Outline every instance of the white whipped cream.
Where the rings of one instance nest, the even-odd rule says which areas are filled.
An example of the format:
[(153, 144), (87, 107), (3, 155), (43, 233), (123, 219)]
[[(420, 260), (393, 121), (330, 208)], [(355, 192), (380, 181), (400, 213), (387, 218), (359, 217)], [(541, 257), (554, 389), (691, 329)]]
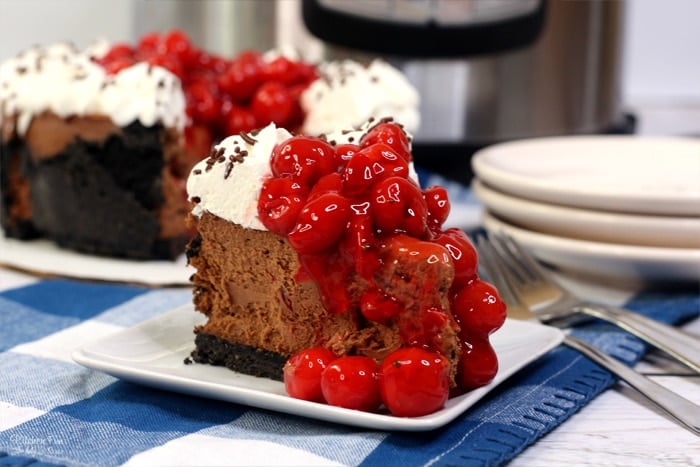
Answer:
[(45, 111), (50, 111), (61, 117), (93, 115), (107, 115), (117, 126), (124, 126), (137, 120), (145, 126), (151, 126), (160, 121), (164, 126), (182, 130), (186, 122), (185, 107), (185, 97), (178, 78), (166, 69), (141, 63), (125, 69), (112, 76), (108, 76), (102, 67), (91, 60), (95, 50), (81, 52), (71, 45), (62, 43), (46, 47), (34, 47), (0, 64), (0, 119), (17, 116), (17, 131), (21, 136), (26, 132), (33, 117)]
[[(254, 141), (240, 135), (230, 136), (214, 147), (209, 157), (199, 162), (192, 170), (187, 181), (187, 189), (189, 200), (195, 203), (191, 214), (200, 217), (205, 211), (246, 228), (257, 230), (267, 230), (258, 217), (257, 205), (261, 188), (264, 180), (272, 176), (270, 165), (270, 157), (274, 147), (293, 136), (288, 131), (271, 123), (256, 134), (249, 135)], [(337, 131), (327, 135), (327, 141), (336, 141), (336, 144), (359, 143), (362, 136), (375, 122), (367, 122), (360, 127), (350, 131)], [(409, 177), (418, 183), (418, 177), (412, 162), (409, 166)]]
[[(196, 216), (201, 216), (203, 212), (207, 211), (221, 218), (250, 229), (267, 230), (258, 217), (257, 206), (259, 195), (263, 180), (272, 176), (270, 165), (270, 156), (275, 145), (284, 142), (292, 136), (288, 131), (270, 124), (251, 137), (255, 140), (254, 145), (241, 135), (230, 136), (214, 147), (210, 157), (201, 161), (193, 168), (187, 181), (187, 190), (190, 201), (196, 201), (192, 213)], [(236, 156), (240, 156), (240, 161), (235, 161)]]
[(313, 82), (304, 92), (301, 97), (301, 105), (306, 115), (302, 130), (304, 134), (317, 135), (331, 132), (339, 128), (353, 128), (372, 118), (379, 119), (391, 116), (411, 133), (417, 131), (420, 121), (418, 108), (419, 104), (419, 96), (416, 90), (399, 70), (382, 60), (376, 59), (368, 66), (349, 60), (331, 62), (319, 64), (320, 78)]

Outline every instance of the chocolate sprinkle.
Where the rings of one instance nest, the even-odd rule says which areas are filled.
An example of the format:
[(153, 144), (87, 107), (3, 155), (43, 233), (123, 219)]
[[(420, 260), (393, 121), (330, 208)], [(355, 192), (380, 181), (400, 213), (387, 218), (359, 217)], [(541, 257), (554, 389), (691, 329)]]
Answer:
[(239, 133), (240, 137), (248, 144), (253, 145), (257, 143), (257, 140), (250, 135), (249, 133), (241, 132)]
[(210, 171), (214, 164), (218, 162), (223, 162), (222, 158), (224, 158), (223, 154), (225, 153), (225, 149), (221, 147), (217, 148), (212, 148), (210, 152), (209, 156), (206, 161), (206, 166), (205, 171)]

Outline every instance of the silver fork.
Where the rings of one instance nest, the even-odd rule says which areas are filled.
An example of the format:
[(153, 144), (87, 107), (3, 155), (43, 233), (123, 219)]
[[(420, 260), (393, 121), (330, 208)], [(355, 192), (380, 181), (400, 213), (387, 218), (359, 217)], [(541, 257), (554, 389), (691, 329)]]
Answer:
[[(700, 407), (688, 400), (662, 386), (602, 351), (593, 345), (587, 342), (565, 333), (563, 343), (568, 346), (578, 351), (625, 382), (690, 431), (700, 437)], [(522, 300), (512, 282), (513, 275), (507, 265), (488, 241), (479, 239), (477, 243), (481, 266), (485, 271), (487, 278), (496, 286), (502, 299), (506, 303), (509, 317), (519, 319), (539, 320), (537, 315)]]
[(482, 236), (476, 239), (477, 242), (489, 241), (507, 266), (513, 292), (536, 316), (539, 320), (558, 327), (566, 327), (582, 320), (594, 317), (614, 324), (661, 350), (696, 372), (700, 374), (700, 340), (678, 329), (623, 308), (597, 304), (580, 299), (559, 285), (543, 267), (511, 237), (504, 234), (490, 234), (488, 238)]

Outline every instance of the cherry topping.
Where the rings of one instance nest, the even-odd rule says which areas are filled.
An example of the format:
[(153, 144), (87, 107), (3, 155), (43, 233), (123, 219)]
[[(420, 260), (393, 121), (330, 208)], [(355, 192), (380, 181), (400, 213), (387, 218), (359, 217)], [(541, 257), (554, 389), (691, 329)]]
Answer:
[(437, 235), (434, 239), (435, 242), (444, 246), (449, 252), (453, 260), (455, 267), (455, 275), (452, 288), (457, 289), (477, 277), (478, 265), (478, 256), (475, 248), (467, 236), (461, 229), (455, 228), (450, 228)]
[(424, 190), (424, 196), (428, 210), (428, 226), (432, 232), (439, 232), (442, 226), (447, 219), (450, 212), (450, 204), (446, 189), (440, 186), (433, 186)]
[(360, 151), (361, 148), (357, 145), (349, 143), (338, 145), (335, 147), (336, 159), (338, 168), (342, 169), (346, 166), (347, 162), (353, 158), (356, 153)]
[[(299, 128), (303, 122), (304, 115), (299, 102), (301, 94), (317, 76), (316, 67), (310, 64), (281, 57), (268, 61), (257, 51), (246, 50), (230, 58), (222, 57), (197, 48), (183, 31), (175, 29), (162, 33), (153, 33), (142, 36), (135, 47), (124, 44), (116, 44), (101, 58), (95, 60), (110, 76), (141, 61), (167, 69), (181, 79), (187, 103), (186, 112), (191, 126), (207, 126), (214, 143), (229, 135), (262, 127), (271, 122), (293, 130)], [(210, 148), (202, 148), (199, 141), (191, 140), (187, 135), (197, 133), (187, 132), (185, 142), (186, 148), (200, 157), (208, 153)]]
[(499, 296), (497, 290), (490, 284), (479, 279), (475, 279), (460, 289), (452, 299), (452, 311), (455, 319), (460, 326), (460, 335), (465, 339), (470, 336), (488, 336), (502, 326), (506, 317), (506, 306)]
[(404, 417), (415, 417), (429, 414), (443, 408), (449, 394), (449, 363), (442, 355), (417, 348), (409, 347), (404, 347), (393, 352), (383, 360), (379, 372), (379, 385), (382, 401), (393, 415)]
[(263, 183), (258, 201), (258, 209), (259, 217), (264, 226), (270, 231), (279, 235), (285, 236), (293, 229), (297, 222), (299, 215), (304, 207), (306, 200), (306, 190), (297, 182), (288, 178), (272, 178), (267, 180)]
[(384, 324), (394, 317), (399, 315), (403, 307), (396, 299), (377, 289), (373, 288), (365, 291), (360, 298), (360, 309), (363, 316), (370, 320)]
[(304, 400), (319, 402), (323, 401), (323, 396), (321, 386), (321, 375), (323, 371), (336, 357), (330, 350), (322, 347), (313, 347), (315, 348), (306, 349), (296, 353), (289, 358), (283, 369), (283, 377), (286, 391), (292, 397)]
[(297, 252), (301, 254), (311, 254), (321, 252), (336, 243), (345, 229), (351, 213), (350, 202), (347, 198), (337, 193), (328, 192), (317, 197), (307, 203), (298, 216), (297, 223), (288, 235), (288, 240)]
[(405, 232), (420, 239), (425, 235), (427, 226), (427, 206), (419, 187), (407, 179), (400, 177), (391, 177), (378, 182), (373, 191), (372, 201), (373, 209), (373, 220), (376, 227), (384, 233)]
[(398, 154), (404, 158), (407, 162), (411, 160), (411, 154), (410, 149), (411, 145), (407, 135), (399, 125), (389, 122), (380, 122), (368, 131), (361, 139), (360, 146), (364, 148), (378, 143), (382, 143), (388, 145)]
[(216, 77), (216, 81), (221, 91), (228, 94), (235, 100), (239, 102), (243, 102), (249, 99), (262, 81), (262, 77), (260, 71), (264, 62), (260, 54), (253, 51), (244, 51), (228, 64), (224, 72)]
[(251, 103), (251, 110), (258, 121), (265, 122), (273, 122), (279, 126), (284, 126), (293, 114), (294, 108), (294, 104), (291, 94), (283, 84), (274, 81), (262, 84), (253, 95)]
[(350, 196), (355, 196), (363, 194), (377, 182), (386, 178), (395, 176), (405, 178), (408, 176), (408, 163), (402, 158), (390, 147), (381, 143), (376, 145), (365, 147), (348, 160), (343, 171), (344, 192)]
[(498, 370), (498, 362), (496, 354), (487, 337), (479, 336), (472, 336), (469, 340), (463, 342), (458, 371), (458, 380), (460, 387), (464, 390), (468, 390), (483, 386), (491, 382), (495, 376)]
[(321, 389), (324, 398), (329, 405), (364, 411), (374, 411), (379, 408), (381, 401), (377, 379), (378, 365), (373, 359), (363, 356), (348, 356), (338, 358), (330, 363), (323, 371), (321, 375)]
[(334, 147), (322, 140), (306, 136), (295, 136), (274, 147), (271, 156), (270, 164), (273, 175), (279, 177), (286, 176), (293, 177), (300, 182), (308, 186), (316, 182), (321, 176), (330, 173), (335, 167)]
[(223, 117), (225, 130), (226, 134), (234, 135), (243, 132), (249, 132), (258, 127), (257, 119), (255, 117), (252, 112), (245, 108), (234, 104), (230, 104)]
[[(487, 336), (502, 325), (505, 318), (505, 308), (494, 288), (478, 279), (476, 250), (465, 233), (457, 228), (442, 230), (450, 208), (446, 190), (436, 186), (423, 191), (409, 176), (410, 155), (400, 154), (410, 143), (399, 125), (382, 121), (361, 140), (361, 145), (346, 144), (333, 147), (323, 139), (296, 135), (273, 149), (270, 164), (273, 177), (265, 183), (260, 197), (259, 216), (271, 231), (284, 234), (297, 253), (301, 265), (295, 280), (314, 280), (324, 305), (330, 314), (351, 313), (350, 319), (360, 328), (367, 326), (386, 326), (397, 331), (401, 347), (383, 360), (379, 372), (379, 390), (383, 403), (396, 416), (418, 416), (440, 410), (449, 395), (450, 383), (456, 383), (455, 393), (488, 383), (495, 374), (498, 365)], [(324, 371), (322, 377), (323, 395), (330, 404), (364, 410), (377, 410), (376, 382), (366, 376), (374, 374), (375, 361), (352, 354), (337, 360)], [(451, 372), (449, 360), (458, 356), (459, 368)], [(362, 379), (355, 370), (360, 367), (365, 368)]]

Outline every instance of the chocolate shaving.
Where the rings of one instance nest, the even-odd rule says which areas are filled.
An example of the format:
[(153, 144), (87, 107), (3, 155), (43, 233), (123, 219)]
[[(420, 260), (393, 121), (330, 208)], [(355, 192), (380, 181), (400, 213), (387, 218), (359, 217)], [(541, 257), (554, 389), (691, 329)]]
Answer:
[(257, 143), (257, 140), (254, 138), (248, 133), (244, 132), (240, 132), (239, 135), (247, 144), (253, 145)]

